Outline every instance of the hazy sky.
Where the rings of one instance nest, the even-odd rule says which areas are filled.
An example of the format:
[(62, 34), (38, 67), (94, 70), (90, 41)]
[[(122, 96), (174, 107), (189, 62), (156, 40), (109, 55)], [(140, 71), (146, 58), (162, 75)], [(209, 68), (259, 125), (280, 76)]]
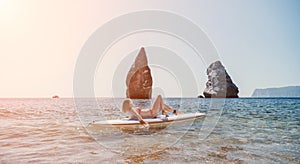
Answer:
[[(217, 49), (221, 60), (234, 82), (239, 88), (241, 97), (250, 96), (255, 88), (277, 87), (293, 85), (300, 85), (299, 67), (300, 55), (300, 1), (296, 0), (211, 0), (203, 1), (199, 0), (191, 1), (184, 0), (180, 1), (171, 0), (167, 1), (145, 1), (139, 0), (125, 1), (108, 1), (46, 0), (0, 0), (0, 97), (50, 97), (55, 94), (65, 97), (73, 97), (73, 77), (76, 61), (82, 47), (94, 31), (110, 20), (127, 13), (149, 9), (169, 11), (187, 18), (196, 24), (206, 32)], [(112, 75), (107, 75), (108, 82), (94, 87), (98, 96), (108, 96), (112, 94), (111, 87)], [(199, 72), (199, 76), (202, 80), (198, 90), (199, 94), (203, 91), (207, 79), (204, 66)], [(164, 91), (166, 96), (180, 96), (180, 91), (172, 92), (172, 88), (168, 88)], [(161, 79), (160, 86), (168, 86), (167, 79)], [(119, 63), (114, 63), (113, 72)], [(133, 50), (138, 49), (140, 45), (137, 45)], [(191, 97), (198, 96), (191, 93)], [(159, 78), (159, 72), (155, 78)], [(182, 59), (185, 56), (181, 54)]]

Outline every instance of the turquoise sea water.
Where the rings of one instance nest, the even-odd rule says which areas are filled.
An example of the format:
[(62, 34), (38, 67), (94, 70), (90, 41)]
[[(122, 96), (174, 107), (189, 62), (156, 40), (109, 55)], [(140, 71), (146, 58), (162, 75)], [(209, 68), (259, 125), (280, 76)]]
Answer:
[[(174, 98), (164, 99), (168, 105), (184, 112), (203, 112), (207, 114), (207, 118), (178, 125), (171, 125), (165, 129), (155, 131), (144, 129), (134, 132), (125, 132), (118, 129), (97, 129), (90, 127), (89, 123), (94, 120), (113, 119), (126, 117), (119, 112), (119, 105), (122, 99), (104, 98), (97, 98), (97, 106), (92, 99), (38, 99), (0, 99), (0, 163), (97, 163), (101, 162), (108, 163), (129, 163), (133, 162), (152, 163), (234, 163), (300, 163), (300, 99), (282, 98), (255, 99), (251, 98), (227, 99), (217, 99), (216, 104), (209, 99), (182, 99)], [(150, 105), (151, 101), (139, 100), (135, 104), (145, 108)]]

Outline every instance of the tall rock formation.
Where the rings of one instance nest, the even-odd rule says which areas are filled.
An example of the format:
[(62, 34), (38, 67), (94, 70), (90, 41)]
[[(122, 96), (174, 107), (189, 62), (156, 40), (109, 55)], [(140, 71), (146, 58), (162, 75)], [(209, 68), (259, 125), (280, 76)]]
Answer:
[(207, 69), (208, 80), (206, 84), (206, 87), (203, 93), (206, 99), (207, 98), (238, 98), (238, 95), (239, 91), (237, 86), (233, 83), (231, 78), (226, 71), (224, 67), (220, 61), (215, 61), (217, 62), (212, 63)]
[(126, 93), (126, 97), (128, 98), (137, 99), (150, 99), (152, 96), (152, 80), (151, 71), (148, 65), (148, 61), (146, 56), (145, 49), (142, 47), (139, 52), (136, 58), (127, 75), (126, 82), (127, 89)]

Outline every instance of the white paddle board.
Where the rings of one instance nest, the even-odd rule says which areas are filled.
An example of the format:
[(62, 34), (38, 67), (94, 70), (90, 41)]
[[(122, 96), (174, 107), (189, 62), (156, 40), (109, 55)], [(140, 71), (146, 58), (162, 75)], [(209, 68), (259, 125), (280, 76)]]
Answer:
[[(174, 115), (167, 117), (163, 115), (159, 115), (158, 117), (154, 118), (144, 118), (145, 121), (149, 124), (150, 128), (165, 128), (167, 125), (178, 122), (186, 121), (190, 120), (191, 121), (196, 119), (203, 118), (206, 116), (204, 113), (183, 113), (185, 114)], [(120, 128), (127, 128), (131, 129), (132, 128), (136, 128), (141, 126), (141, 124), (138, 120), (126, 118), (126, 119), (115, 120), (95, 121), (93, 123), (89, 124), (94, 127), (101, 128), (115, 127)]]

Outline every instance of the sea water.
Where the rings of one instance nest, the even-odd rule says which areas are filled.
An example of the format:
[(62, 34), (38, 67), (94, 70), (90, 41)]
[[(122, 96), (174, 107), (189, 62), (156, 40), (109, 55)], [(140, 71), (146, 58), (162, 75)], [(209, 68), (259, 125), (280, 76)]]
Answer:
[[(215, 108), (212, 99), (181, 98), (172, 98), (164, 99), (167, 105), (186, 113), (193, 112), (203, 112), (207, 114), (206, 118), (183, 124), (172, 124), (165, 129), (153, 130), (142, 129), (139, 131), (129, 132), (115, 128), (97, 129), (90, 127), (90, 122), (106, 119), (121, 119), (127, 116), (119, 112), (119, 106), (123, 99), (105, 98), (97, 98), (95, 103), (95, 99), (73, 99), (69, 98), (53, 99), (40, 98), (30, 99), (0, 99), (0, 163), (120, 163), (129, 163), (133, 162), (142, 163), (236, 163), (300, 163), (300, 99), (294, 98), (257, 98), (221, 99), (222, 104)], [(135, 105), (146, 108), (151, 105), (151, 101), (143, 100), (135, 100)]]

